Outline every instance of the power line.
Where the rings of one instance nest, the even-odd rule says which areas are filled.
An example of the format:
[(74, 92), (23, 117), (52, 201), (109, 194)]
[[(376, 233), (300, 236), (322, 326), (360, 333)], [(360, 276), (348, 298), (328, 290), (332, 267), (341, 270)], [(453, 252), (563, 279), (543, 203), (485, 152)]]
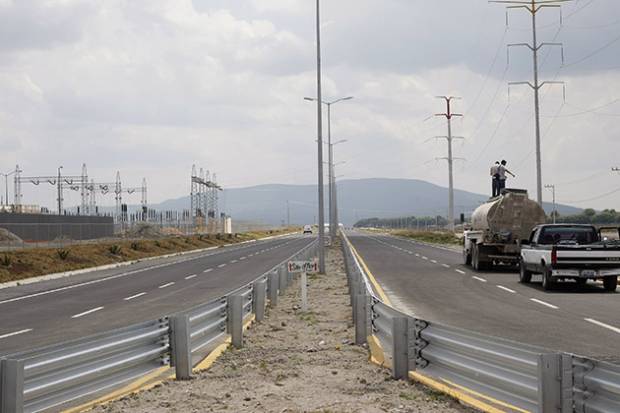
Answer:
[(564, 68), (573, 66), (581, 63), (593, 57), (604, 50), (611, 46), (617, 42), (620, 41), (620, 36), (618, 36), (606, 44), (583, 57), (573, 62), (569, 63), (563, 65)]

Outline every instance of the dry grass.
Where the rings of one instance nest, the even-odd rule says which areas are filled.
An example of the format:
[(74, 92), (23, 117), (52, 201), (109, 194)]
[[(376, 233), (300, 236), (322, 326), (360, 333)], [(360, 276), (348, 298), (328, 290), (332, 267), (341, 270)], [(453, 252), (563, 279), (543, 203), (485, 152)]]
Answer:
[(19, 280), (52, 273), (62, 272), (162, 255), (236, 243), (289, 232), (291, 228), (272, 231), (257, 232), (229, 235), (210, 235), (176, 236), (152, 240), (107, 241), (103, 243), (74, 245), (62, 248), (68, 252), (63, 260), (57, 248), (10, 251), (12, 252), (0, 252), (0, 283)]
[(435, 231), (431, 232), (419, 231), (401, 230), (403, 231), (394, 231), (393, 234), (398, 236), (402, 236), (424, 242), (432, 243), (436, 244), (453, 245), (462, 245), (462, 240), (453, 233), (444, 231)]

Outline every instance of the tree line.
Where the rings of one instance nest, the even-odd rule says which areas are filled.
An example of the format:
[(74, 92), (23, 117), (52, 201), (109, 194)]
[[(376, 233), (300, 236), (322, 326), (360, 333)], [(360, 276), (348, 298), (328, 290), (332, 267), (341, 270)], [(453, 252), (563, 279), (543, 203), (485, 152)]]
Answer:
[(385, 218), (376, 218), (378, 217), (362, 219), (358, 221), (354, 224), (354, 227), (361, 228), (387, 228), (394, 229), (398, 228), (415, 229), (421, 229), (443, 227), (447, 225), (448, 221), (443, 217), (439, 216), (431, 217), (432, 216), (423, 217), (407, 216), (409, 217)]

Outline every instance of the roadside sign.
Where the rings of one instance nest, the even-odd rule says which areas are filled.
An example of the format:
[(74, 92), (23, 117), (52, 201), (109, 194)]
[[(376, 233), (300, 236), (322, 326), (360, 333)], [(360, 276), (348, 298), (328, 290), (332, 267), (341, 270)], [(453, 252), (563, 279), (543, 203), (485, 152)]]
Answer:
[(315, 259), (311, 261), (288, 261), (288, 269), (289, 273), (298, 273), (315, 274), (319, 272), (319, 268), (318, 263)]

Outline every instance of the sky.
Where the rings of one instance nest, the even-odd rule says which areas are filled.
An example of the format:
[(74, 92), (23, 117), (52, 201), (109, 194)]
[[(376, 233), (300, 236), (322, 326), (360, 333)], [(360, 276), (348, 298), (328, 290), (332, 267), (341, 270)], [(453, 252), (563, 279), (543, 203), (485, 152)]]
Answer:
[[(112, 182), (119, 170), (124, 186), (139, 186), (143, 177), (148, 181), (149, 203), (188, 195), (192, 163), (216, 174), (223, 187), (240, 187), (271, 183), (308, 184), (316, 183), (316, 106), (302, 98), (316, 96), (314, 1), (301, 0), (0, 0), (0, 172), (10, 172), (18, 163), (26, 176), (54, 175), (60, 164), (68, 175), (79, 175), (84, 162), (95, 181)], [(437, 95), (459, 96), (452, 110), (465, 116), (453, 121), (453, 133), (466, 139), (455, 141), (454, 156), (466, 159), (455, 161), (455, 187), (481, 193), (490, 192), (489, 166), (496, 160), (507, 159), (509, 169), (517, 175), (508, 185), (527, 189), (535, 196), (535, 175), (533, 93), (528, 86), (507, 86), (510, 81), (532, 81), (532, 53), (523, 47), (512, 47), (508, 55), (506, 44), (531, 42), (531, 18), (525, 10), (512, 10), (507, 16), (504, 6), (481, 0), (333, 0), (322, 2), (323, 98), (329, 100), (352, 95), (355, 99), (332, 106), (332, 139), (348, 141), (335, 147), (336, 161), (346, 161), (336, 172), (344, 179), (380, 177), (421, 179), (447, 187), (446, 143), (433, 137), (447, 134), (445, 118), (432, 116), (446, 110)], [(616, 125), (620, 117), (620, 3), (616, 0), (577, 0), (562, 7), (562, 25), (557, 8), (539, 12), (539, 42), (564, 43), (563, 52), (559, 46), (545, 46), (540, 49), (541, 80), (566, 82), (541, 88), (543, 184), (556, 184), (557, 201), (581, 207), (620, 208), (620, 176), (610, 169), (620, 165), (620, 139)], [(47, 184), (23, 186), (24, 203), (54, 206), (54, 188)], [(77, 192), (66, 195), (66, 203), (78, 204)], [(100, 199), (99, 204), (113, 204), (111, 195)], [(127, 202), (140, 203), (139, 195), (125, 197)]]

